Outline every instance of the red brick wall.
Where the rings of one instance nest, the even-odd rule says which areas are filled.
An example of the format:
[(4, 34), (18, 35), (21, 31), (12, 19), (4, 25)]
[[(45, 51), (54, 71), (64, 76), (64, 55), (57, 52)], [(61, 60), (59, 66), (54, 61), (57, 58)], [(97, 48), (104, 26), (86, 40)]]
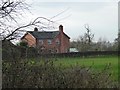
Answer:
[[(52, 40), (52, 44), (48, 44), (48, 40), (50, 39), (45, 40), (43, 40), (43, 44), (40, 46), (44, 46), (46, 50), (45, 51), (49, 53), (49, 50), (52, 50), (53, 53), (65, 53), (68, 52), (69, 46), (70, 45), (69, 42), (69, 38), (65, 36), (63, 32), (59, 32), (61, 33), (59, 34), (54, 38), (56, 39), (51, 39)], [(60, 44), (57, 44), (56, 42), (57, 38), (60, 42)], [(39, 41), (38, 42), (39, 44)], [(57, 52), (56, 51), (57, 49)]]
[[(59, 26), (59, 31), (60, 33), (53, 39), (52, 40), (52, 44), (48, 44), (48, 40), (50, 39), (44, 40), (43, 39), (43, 43), (44, 44), (40, 45), (45, 47), (45, 52), (49, 52), (49, 50), (52, 50), (53, 53), (65, 53), (68, 52), (70, 46), (70, 42), (68, 37), (64, 34), (63, 30), (63, 26)], [(28, 33), (29, 34), (26, 34), (22, 40), (23, 41), (27, 41), (29, 46), (33, 47), (37, 46), (40, 47), (39, 41), (37, 40), (36, 42), (36, 40), (32, 35)], [(56, 44), (56, 42), (57, 38), (60, 42), (60, 44)], [(57, 49), (57, 52), (56, 51)]]
[[(60, 42), (60, 35), (59, 35), (54, 39), (49, 39), (43, 40), (43, 44), (40, 46), (44, 46), (46, 50), (46, 52), (49, 52), (50, 49), (53, 53), (60, 53), (60, 44), (56, 44), (56, 42), (57, 38)], [(52, 42), (52, 44), (48, 44), (48, 40), (51, 40)], [(38, 41), (37, 41), (38, 43), (40, 42)]]
[(32, 47), (36, 46), (36, 40), (32, 35), (28, 33), (29, 34), (26, 34), (22, 40), (22, 41), (26, 41), (28, 44), (28, 46)]
[(68, 52), (70, 45), (69, 39), (66, 35), (65, 36), (63, 32), (61, 32), (61, 40), (60, 53), (64, 53)]

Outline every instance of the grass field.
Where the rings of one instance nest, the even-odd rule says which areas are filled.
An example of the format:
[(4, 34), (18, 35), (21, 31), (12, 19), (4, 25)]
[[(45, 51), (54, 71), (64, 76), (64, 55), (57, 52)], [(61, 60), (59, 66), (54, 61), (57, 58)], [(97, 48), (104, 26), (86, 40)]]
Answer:
[[(13, 83), (14, 81), (15, 86), (21, 87), (20, 85), (24, 86), (26, 85), (29, 87), (33, 86), (34, 88), (36, 85), (43, 88), (44, 87), (66, 87), (67, 84), (67, 87), (92, 87), (96, 88), (111, 87), (118, 87), (118, 56), (99, 56), (95, 57), (77, 57), (71, 58), (65, 57), (57, 58), (59, 57), (50, 58), (46, 57), (48, 58), (43, 57), (23, 59), (14, 62), (12, 61), (4, 61), (2, 62), (3, 68), (2, 66), (4, 79), (4, 87), (11, 85), (11, 83)], [(107, 65), (110, 67), (105, 70), (104, 69)], [(109, 77), (110, 72), (112, 75), (112, 77)], [(90, 72), (85, 70), (89, 68)], [(80, 66), (81, 66), (85, 68), (78, 67)], [(34, 82), (29, 82), (29, 81), (33, 81)], [(12, 78), (11, 76), (12, 74)]]
[[(97, 72), (103, 70), (108, 64), (109, 66), (108, 73), (109, 71), (112, 75), (113, 79), (118, 80), (118, 56), (99, 56), (97, 57), (84, 57), (86, 58), (79, 57), (75, 57), (71, 58), (67, 57), (61, 58), (53, 58), (49, 60), (53, 60), (55, 66), (61, 65), (63, 68), (68, 68), (72, 66), (73, 67), (77, 65), (80, 66), (84, 66), (89, 68), (90, 66), (92, 71), (93, 70), (95, 72)], [(35, 65), (38, 65), (39, 66), (41, 62), (39, 61), (40, 59), (39, 57), (38, 60), (33, 59), (31, 60), (34, 64), (34, 60), (37, 61)]]
[(110, 65), (109, 69), (108, 69), (111, 74), (112, 72), (112, 77), (116, 80), (118, 80), (118, 57), (116, 56), (106, 56), (104, 57), (96, 57), (92, 58), (94, 57), (84, 58), (77, 57), (73, 58), (58, 58), (55, 62), (56, 66), (57, 65), (61, 64), (62, 66), (67, 68), (68, 67), (77, 65), (89, 67), (91, 66), (91, 69), (95, 71), (95, 72), (98, 71), (103, 70), (104, 69), (106, 65)]

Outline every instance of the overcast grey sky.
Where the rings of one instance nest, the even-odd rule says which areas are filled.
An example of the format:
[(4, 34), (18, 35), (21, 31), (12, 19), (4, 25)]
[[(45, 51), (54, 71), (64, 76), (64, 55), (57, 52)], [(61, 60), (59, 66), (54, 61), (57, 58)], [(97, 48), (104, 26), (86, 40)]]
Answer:
[(31, 19), (36, 17), (43, 16), (47, 18), (50, 18), (65, 10), (66, 10), (65, 12), (58, 16), (52, 19), (52, 20), (57, 22), (58, 23), (57, 25), (58, 27), (61, 23), (64, 27), (64, 32), (71, 37), (71, 40), (74, 40), (78, 38), (79, 36), (84, 34), (86, 30), (85, 30), (84, 26), (85, 24), (89, 24), (91, 30), (95, 35), (95, 41), (99, 39), (100, 37), (110, 41), (112, 41), (117, 37), (118, 29), (118, 3), (114, 0), (106, 0), (106, 3), (105, 1), (99, 2), (101, 0), (91, 0), (91, 2), (86, 0), (81, 2), (77, 2), (77, 0), (70, 2), (62, 2), (64, 1), (58, 2), (53, 1), (55, 0), (48, 2), (46, 0), (43, 2), (42, 2), (38, 0), (27, 0), (28, 4), (29, 3), (31, 7), (30, 11), (31, 9), (32, 14), (27, 14), (27, 18)]

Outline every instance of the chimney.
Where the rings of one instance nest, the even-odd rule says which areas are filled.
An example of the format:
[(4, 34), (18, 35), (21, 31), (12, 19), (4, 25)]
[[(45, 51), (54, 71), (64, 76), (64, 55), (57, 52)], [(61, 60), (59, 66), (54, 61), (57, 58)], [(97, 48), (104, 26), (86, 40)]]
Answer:
[(61, 24), (59, 27), (59, 31), (62, 32), (63, 32), (63, 26)]
[(38, 31), (38, 28), (36, 27), (35, 26), (34, 31)]

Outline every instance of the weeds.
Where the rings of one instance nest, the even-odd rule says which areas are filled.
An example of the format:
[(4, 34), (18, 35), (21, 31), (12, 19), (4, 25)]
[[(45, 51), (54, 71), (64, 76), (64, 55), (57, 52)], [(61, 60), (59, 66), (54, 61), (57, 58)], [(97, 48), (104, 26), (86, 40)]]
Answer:
[[(21, 60), (13, 61), (9, 61), (9, 62), (4, 60), (3, 63), (3, 82), (2, 84), (3, 88), (40, 88), (114, 88), (118, 87), (117, 84), (113, 83), (115, 82), (110, 79), (111, 75), (108, 71), (110, 70), (108, 70), (110, 66), (111, 65), (106, 65), (106, 66), (101, 72), (97, 72), (97, 73), (92, 72), (91, 68), (81, 67), (76, 64), (76, 66), (72, 66), (69, 68), (63, 69), (61, 65), (57, 66), (55, 66), (54, 62), (53, 64), (53, 60), (49, 60), (43, 59), (41, 64), (37, 65), (35, 65), (35, 62), (37, 61)], [(32, 65), (33, 63), (34, 65)]]

